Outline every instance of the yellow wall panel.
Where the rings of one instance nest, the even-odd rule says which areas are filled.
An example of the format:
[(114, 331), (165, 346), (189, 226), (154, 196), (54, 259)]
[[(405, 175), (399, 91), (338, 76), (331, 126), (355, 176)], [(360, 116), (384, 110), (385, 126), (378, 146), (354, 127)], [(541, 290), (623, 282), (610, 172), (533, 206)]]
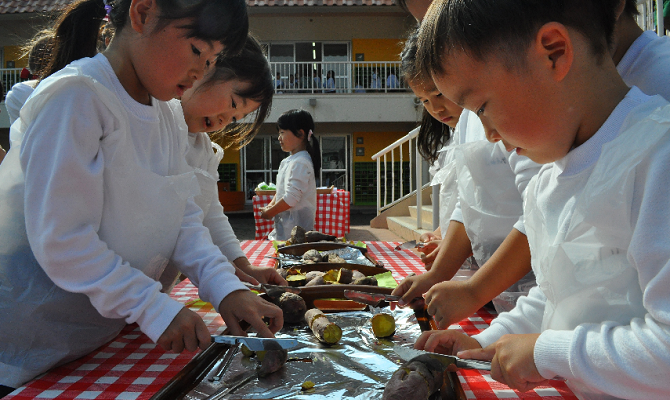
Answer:
[(400, 61), (399, 53), (402, 51), (403, 45), (399, 39), (352, 39), (352, 61), (356, 61), (356, 54), (360, 53), (364, 54), (364, 61)]
[[(378, 152), (407, 134), (407, 132), (355, 132), (353, 135), (353, 153), (352, 162), (372, 162), (371, 156)], [(403, 161), (409, 161), (409, 154), (408, 145), (403, 145)], [(358, 147), (364, 148), (364, 156), (356, 156)], [(400, 161), (400, 151), (395, 149), (395, 161)], [(358, 144), (359, 138), (362, 138), (363, 142), (362, 144)], [(390, 152), (387, 157), (387, 161), (391, 161)]]
[(28, 63), (28, 57), (20, 57), (23, 55), (22, 51), (21, 46), (6, 46), (2, 49), (4, 49), (4, 55), (5, 65), (1, 67), (6, 67), (6, 61), (15, 61), (15, 68), (20, 68), (27, 67)]

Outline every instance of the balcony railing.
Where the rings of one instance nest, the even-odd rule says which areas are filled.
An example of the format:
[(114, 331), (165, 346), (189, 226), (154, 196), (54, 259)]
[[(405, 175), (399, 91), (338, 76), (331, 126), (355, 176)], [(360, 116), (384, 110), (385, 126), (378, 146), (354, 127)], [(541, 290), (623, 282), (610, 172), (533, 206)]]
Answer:
[(21, 81), (20, 76), (22, 68), (0, 68), (0, 81), (1, 81), (5, 91), (5, 93), (9, 91), (13, 86), (16, 83)]
[(271, 69), (276, 93), (286, 94), (293, 93), (382, 93), (405, 92), (409, 91), (408, 85), (400, 76), (400, 62), (391, 61), (377, 62), (342, 61), (338, 62), (271, 62)]

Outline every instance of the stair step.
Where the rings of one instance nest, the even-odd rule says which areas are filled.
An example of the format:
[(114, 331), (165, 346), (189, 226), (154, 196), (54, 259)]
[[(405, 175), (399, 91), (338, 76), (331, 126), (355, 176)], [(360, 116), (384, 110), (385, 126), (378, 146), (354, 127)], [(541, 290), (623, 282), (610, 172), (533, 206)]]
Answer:
[(405, 240), (418, 240), (422, 233), (432, 232), (431, 228), (431, 224), (423, 224), (423, 229), (416, 229), (416, 217), (413, 218), (409, 216), (397, 216), (395, 217), (388, 217), (387, 220), (388, 228), (397, 235), (401, 237)]
[[(422, 205), (422, 220), (424, 224), (429, 224), (426, 226), (431, 226), (433, 221), (433, 212), (432, 205)], [(410, 216), (416, 220), (417, 206), (409, 206)]]

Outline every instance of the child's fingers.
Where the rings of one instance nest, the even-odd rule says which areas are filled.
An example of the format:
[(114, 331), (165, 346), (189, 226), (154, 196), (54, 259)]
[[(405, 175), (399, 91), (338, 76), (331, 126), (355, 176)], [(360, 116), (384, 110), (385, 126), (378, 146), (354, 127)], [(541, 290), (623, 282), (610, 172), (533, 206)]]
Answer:
[(199, 349), (203, 350), (207, 349), (211, 343), (211, 336), (209, 331), (206, 325), (203, 320), (201, 324), (196, 325), (196, 335)]
[(457, 353), (458, 357), (466, 359), (471, 359), (487, 361), (491, 361), (494, 357), (496, 353), (495, 343), (484, 348), (478, 349), (470, 349), (461, 351)]

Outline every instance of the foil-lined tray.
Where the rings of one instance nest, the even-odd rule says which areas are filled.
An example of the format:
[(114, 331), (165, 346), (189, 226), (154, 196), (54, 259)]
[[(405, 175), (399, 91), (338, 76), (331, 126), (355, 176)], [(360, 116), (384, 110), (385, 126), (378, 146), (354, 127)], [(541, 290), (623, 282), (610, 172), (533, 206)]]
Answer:
[[(256, 373), (257, 362), (255, 358), (244, 357), (241, 353), (236, 355), (220, 383), (209, 382), (209, 378), (214, 374), (222, 360), (214, 363), (201, 381), (182, 398), (192, 400), (204, 400), (226, 388), (237, 387), (221, 399), (267, 399), (354, 400), (370, 400), (381, 399), (386, 383), (403, 362), (392, 350), (393, 344), (414, 343), (421, 333), (413, 310), (384, 308), (367, 311), (356, 311), (327, 314), (328, 318), (339, 325), (344, 333), (338, 345), (328, 346), (319, 343), (308, 328), (284, 328), (275, 336), (296, 338), (301, 343), (298, 347), (289, 351), (289, 360), (279, 371), (260, 379)], [(390, 339), (376, 339), (371, 330), (370, 318), (379, 311), (393, 314), (396, 322), (396, 332)], [(445, 385), (440, 393), (435, 395), (434, 399), (457, 399), (464, 398), (455, 373), (445, 375), (451, 384)], [(314, 382), (314, 388), (302, 391), (301, 386), (306, 381)]]

